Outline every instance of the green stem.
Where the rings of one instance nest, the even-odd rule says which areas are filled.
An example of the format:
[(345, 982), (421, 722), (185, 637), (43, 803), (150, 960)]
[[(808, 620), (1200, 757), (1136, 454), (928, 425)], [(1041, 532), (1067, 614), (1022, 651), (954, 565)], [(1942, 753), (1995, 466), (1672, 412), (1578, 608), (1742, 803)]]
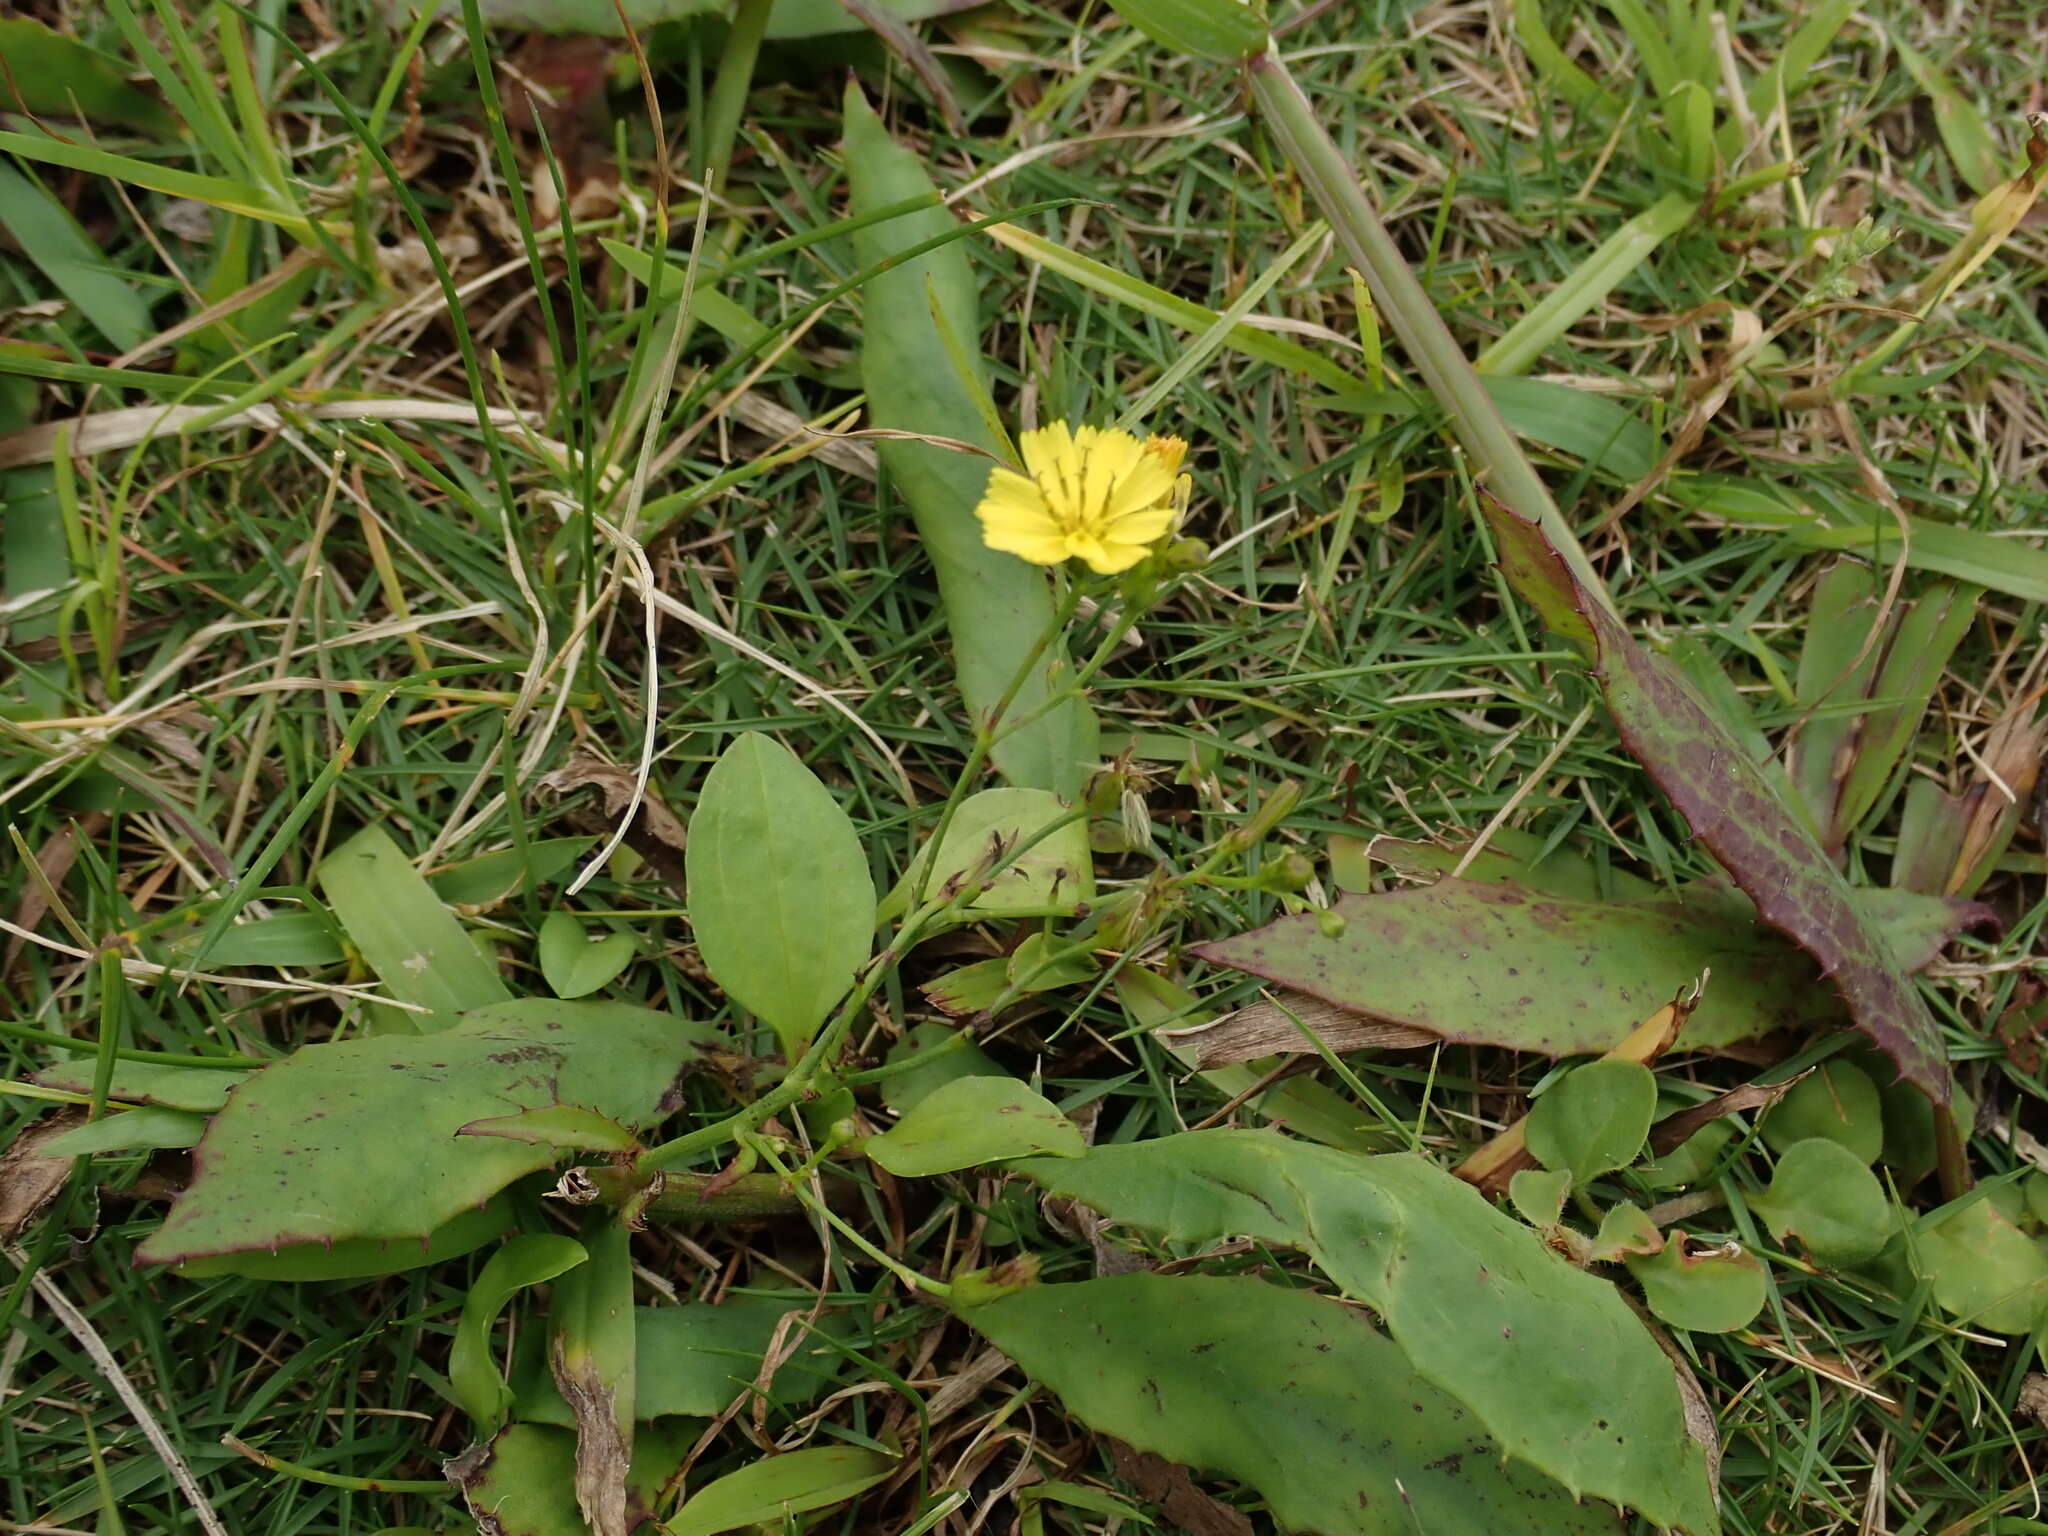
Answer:
[(452, 1494), (455, 1490), (445, 1479), (423, 1480), (376, 1479), (330, 1473), (279, 1458), (246, 1443), (233, 1435), (224, 1435), (221, 1443), (265, 1468), (303, 1481), (360, 1492), (379, 1493)]
[[(792, 1213), (802, 1207), (799, 1198), (774, 1174), (748, 1173), (712, 1191), (717, 1175), (677, 1172), (662, 1175), (656, 1192), (639, 1207), (641, 1215), (658, 1218), (714, 1222), (749, 1220)], [(633, 1172), (616, 1167), (594, 1166), (580, 1170), (601, 1203), (615, 1207), (627, 1206), (642, 1194), (644, 1186)]]
[(1318, 121), (1313, 107), (1275, 53), (1267, 51), (1246, 60), (1251, 89), (1272, 135), (1323, 212), (1339, 242), (1366, 279), (1380, 309), (1430, 391), (1446, 411), (1458, 439), (1481, 472), (1486, 489), (1516, 515), (1539, 526), (1595, 601), (1614, 615), (1612, 598), (1475, 372), (1369, 204), (1348, 163)]

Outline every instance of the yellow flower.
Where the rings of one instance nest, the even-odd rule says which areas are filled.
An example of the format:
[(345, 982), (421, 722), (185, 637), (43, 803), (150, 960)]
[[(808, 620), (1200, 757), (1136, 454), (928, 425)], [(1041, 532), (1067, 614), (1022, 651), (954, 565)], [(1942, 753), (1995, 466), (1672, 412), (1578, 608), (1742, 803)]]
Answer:
[(986, 546), (1047, 566), (1078, 557), (1097, 573), (1116, 573), (1138, 564), (1179, 519), (1175, 482), (1188, 445), (1178, 437), (1154, 436), (1141, 441), (1129, 432), (1085, 426), (1073, 431), (1063, 421), (1023, 434), (1020, 447), (1028, 475), (995, 467), (977, 512)]

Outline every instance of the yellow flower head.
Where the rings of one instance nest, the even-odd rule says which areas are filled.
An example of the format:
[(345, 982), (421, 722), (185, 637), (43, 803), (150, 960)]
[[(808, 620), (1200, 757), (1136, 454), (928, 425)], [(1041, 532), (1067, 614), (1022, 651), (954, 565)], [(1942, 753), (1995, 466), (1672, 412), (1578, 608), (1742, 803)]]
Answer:
[(1175, 482), (1188, 445), (1177, 437), (1153, 436), (1142, 441), (1128, 432), (1084, 426), (1075, 431), (1058, 422), (1022, 435), (1019, 444), (1028, 475), (995, 467), (977, 512), (986, 545), (1038, 564), (1055, 565), (1077, 556), (1098, 573), (1116, 573), (1136, 565), (1179, 519)]

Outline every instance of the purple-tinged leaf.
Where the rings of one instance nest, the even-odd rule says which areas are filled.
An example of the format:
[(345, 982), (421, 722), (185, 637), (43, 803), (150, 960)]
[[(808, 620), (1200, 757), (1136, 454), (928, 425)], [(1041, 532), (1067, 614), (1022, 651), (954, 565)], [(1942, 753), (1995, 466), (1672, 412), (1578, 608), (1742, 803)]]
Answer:
[(1676, 668), (1636, 642), (1603, 606), (1590, 598), (1537, 527), (1490, 503), (1485, 512), (1516, 590), (1545, 616), (1567, 606), (1593, 634), (1593, 669), (1625, 745), (1670, 798), (1693, 832), (1755, 903), (1761, 916), (1811, 954), (1836, 987), (1852, 1020), (1930, 1100), (1946, 1103), (1950, 1083), (1937, 1027), (1888, 946), (1857, 907), (1847, 882), (1746, 752), (1741, 749)]

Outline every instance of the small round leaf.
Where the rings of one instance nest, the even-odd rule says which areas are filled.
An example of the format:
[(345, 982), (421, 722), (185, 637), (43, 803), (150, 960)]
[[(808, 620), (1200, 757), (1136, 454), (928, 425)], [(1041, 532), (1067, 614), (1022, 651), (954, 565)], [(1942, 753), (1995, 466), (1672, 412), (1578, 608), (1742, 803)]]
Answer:
[(1869, 1075), (1848, 1062), (1830, 1061), (1799, 1080), (1762, 1119), (1761, 1136), (1772, 1149), (1783, 1153), (1801, 1141), (1820, 1137), (1840, 1144), (1867, 1166), (1877, 1159), (1884, 1146), (1884, 1119), (1882, 1097)]
[(1816, 1136), (1792, 1145), (1780, 1156), (1769, 1190), (1750, 1198), (1750, 1204), (1779, 1239), (1796, 1235), (1814, 1261), (1829, 1267), (1851, 1266), (1876, 1256), (1888, 1238), (1891, 1220), (1890, 1204), (1874, 1173), (1853, 1153), (1836, 1141)]
[(1690, 1252), (1685, 1234), (1673, 1233), (1660, 1252), (1647, 1257), (1628, 1256), (1624, 1262), (1643, 1289), (1649, 1309), (1669, 1326), (1700, 1332), (1730, 1332), (1743, 1327), (1755, 1318), (1767, 1300), (1764, 1268), (1754, 1256), (1734, 1246)]
[(1567, 1170), (1579, 1187), (1634, 1160), (1644, 1144), (1657, 1103), (1654, 1074), (1639, 1063), (1621, 1059), (1604, 1059), (1585, 1064), (1566, 1075), (1538, 1099), (1526, 1123), (1527, 1150), (1547, 1168)]

